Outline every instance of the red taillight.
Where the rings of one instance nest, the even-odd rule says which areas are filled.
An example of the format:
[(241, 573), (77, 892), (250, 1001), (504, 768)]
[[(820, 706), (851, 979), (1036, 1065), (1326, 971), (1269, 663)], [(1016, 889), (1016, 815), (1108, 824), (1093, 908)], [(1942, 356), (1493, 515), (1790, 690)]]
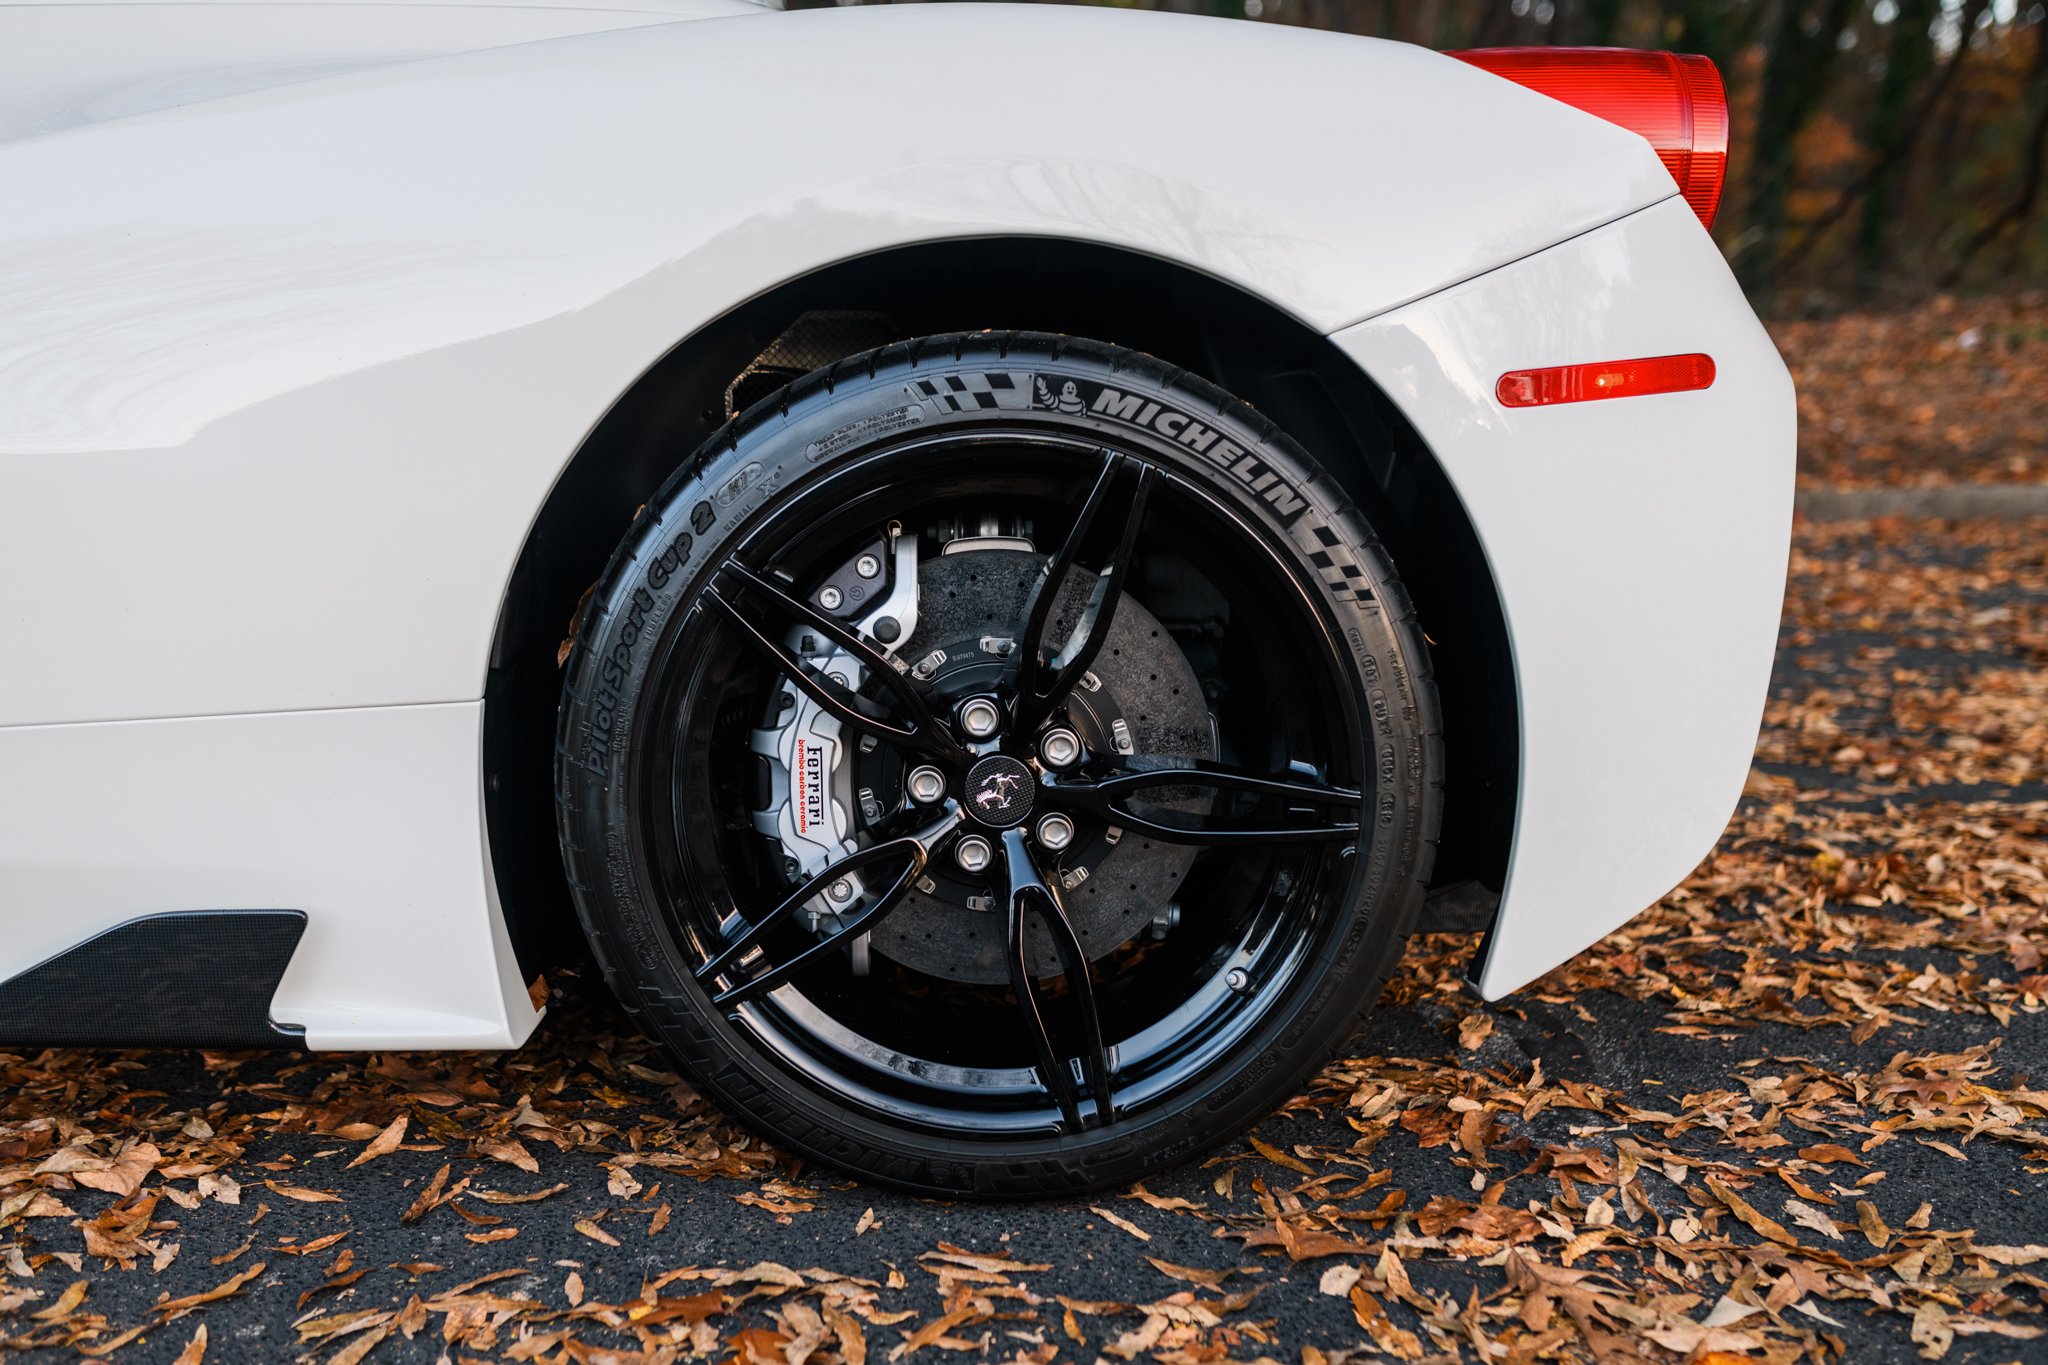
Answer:
[(1503, 374), (1496, 385), (1496, 395), (1502, 406), (1519, 407), (1588, 401), (1598, 399), (1704, 389), (1712, 384), (1716, 374), (1714, 362), (1708, 355), (1691, 354), (1521, 370)]
[(1701, 222), (1711, 227), (1726, 178), (1729, 123), (1725, 88), (1714, 63), (1702, 56), (1625, 49), (1537, 47), (1464, 50), (1447, 54), (1636, 132), (1649, 141)]

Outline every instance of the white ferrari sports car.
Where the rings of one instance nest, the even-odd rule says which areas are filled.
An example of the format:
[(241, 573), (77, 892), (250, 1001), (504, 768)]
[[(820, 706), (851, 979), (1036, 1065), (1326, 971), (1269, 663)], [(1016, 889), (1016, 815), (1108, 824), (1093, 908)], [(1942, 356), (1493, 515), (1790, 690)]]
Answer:
[(788, 1149), (898, 1187), (945, 1195), (1059, 1194), (1119, 1183), (1242, 1131), (1347, 1040), (1418, 923), (1485, 927), (1471, 979), (1490, 998), (1523, 986), (1671, 889), (1715, 843), (1744, 783), (1774, 648), (1792, 511), (1794, 406), (1789, 376), (1707, 233), (1726, 167), (1726, 99), (1704, 59), (1619, 50), (1434, 51), (1289, 27), (1104, 9), (955, 4), (781, 12), (749, 0), (0, 0), (0, 1041), (15, 1044), (513, 1048), (537, 1026), (542, 969), (582, 954), (711, 1099)]

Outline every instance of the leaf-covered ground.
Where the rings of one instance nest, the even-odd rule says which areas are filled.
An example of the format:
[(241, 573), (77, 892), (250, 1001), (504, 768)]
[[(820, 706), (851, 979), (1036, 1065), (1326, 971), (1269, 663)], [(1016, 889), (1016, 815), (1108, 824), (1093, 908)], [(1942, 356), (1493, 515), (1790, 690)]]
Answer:
[(1912, 310), (1773, 323), (1770, 329), (1794, 376), (1799, 392), (1801, 482), (1814, 487), (1910, 486), (1985, 483), (2048, 484), (2048, 456), (2042, 444), (2040, 396), (2048, 385), (2048, 295), (2020, 293), (1964, 300), (1941, 297)]
[(533, 1044), (513, 1055), (298, 1056), (58, 1051), (0, 1056), (0, 1357), (134, 1361), (709, 1361), (764, 1365), (956, 1361), (1462, 1361), (2048, 1360), (2048, 523), (1807, 526), (1797, 536), (1780, 667), (1748, 796), (1717, 852), (1667, 900), (1532, 988), (1487, 1009), (1459, 985), (1469, 937), (1419, 938), (1369, 1031), (1252, 1139), (1130, 1190), (1078, 1204), (969, 1207), (890, 1196), (788, 1161), (720, 1121), (589, 991), (565, 991)]

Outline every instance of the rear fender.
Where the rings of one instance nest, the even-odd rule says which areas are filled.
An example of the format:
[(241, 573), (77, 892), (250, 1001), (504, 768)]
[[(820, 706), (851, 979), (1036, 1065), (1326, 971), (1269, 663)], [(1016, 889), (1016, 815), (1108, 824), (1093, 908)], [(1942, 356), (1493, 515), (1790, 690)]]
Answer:
[[(1793, 500), (1796, 417), (1791, 377), (1710, 239), (1683, 200), (1675, 199), (1340, 333), (1333, 339), (1382, 387), (1436, 454), (1469, 513), (1501, 594), (1519, 696), (1521, 749), (1513, 847), (1499, 911), (1474, 974), (1482, 994), (1496, 999), (1565, 960), (1670, 891), (1713, 848), (1740, 796), (1762, 717), (1785, 584)], [(1708, 390), (1529, 408), (1503, 408), (1493, 388), (1511, 369), (1705, 352), (1718, 369)]]

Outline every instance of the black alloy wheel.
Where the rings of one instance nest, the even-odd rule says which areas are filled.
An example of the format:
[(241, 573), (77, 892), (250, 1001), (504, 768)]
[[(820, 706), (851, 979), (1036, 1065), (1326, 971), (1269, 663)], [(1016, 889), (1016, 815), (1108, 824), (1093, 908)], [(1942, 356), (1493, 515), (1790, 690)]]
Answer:
[(652, 499), (598, 586), (567, 670), (557, 790), (564, 855), (593, 950), (620, 1000), (717, 1102), (782, 1145), (876, 1180), (927, 1194), (1069, 1194), (1125, 1181), (1233, 1135), (1289, 1096), (1369, 1008), (1400, 949), (1430, 870), (1439, 816), (1440, 739), (1426, 655), (1401, 588), (1358, 515), (1300, 449), (1240, 401), (1145, 356), (1052, 336), (981, 334), (894, 345), (809, 376), (739, 417)]

